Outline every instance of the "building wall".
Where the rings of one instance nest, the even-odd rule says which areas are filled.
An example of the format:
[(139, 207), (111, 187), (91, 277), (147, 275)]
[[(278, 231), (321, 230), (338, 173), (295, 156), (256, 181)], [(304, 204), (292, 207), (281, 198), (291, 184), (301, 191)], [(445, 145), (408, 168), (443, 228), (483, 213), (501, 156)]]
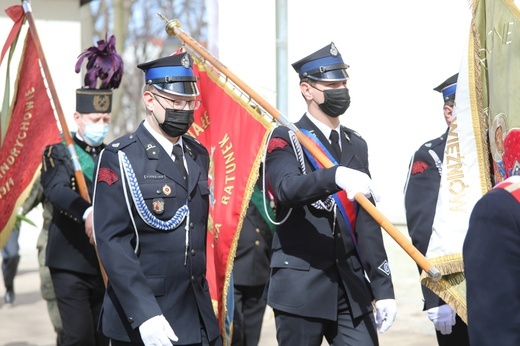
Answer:
[[(75, 89), (81, 87), (82, 77), (74, 71), (77, 58), (81, 51), (81, 25), (78, 19), (80, 11), (79, 1), (65, 0), (34, 0), (30, 3), (35, 24), (50, 72), (52, 80), (55, 86), (59, 101), (70, 130), (75, 130), (75, 124), (73, 120), (73, 114), (75, 110)], [(20, 5), (21, 1), (11, 0), (0, 0), (0, 44), (3, 46), (12, 27), (13, 22), (4, 12), (9, 6)], [(18, 43), (15, 56), (12, 63), (11, 81), (14, 83), (21, 50), (23, 46), (23, 39), (28, 28), (28, 22), (23, 27), (20, 41)], [(0, 69), (0, 95), (3, 95), (7, 60), (7, 53)]]

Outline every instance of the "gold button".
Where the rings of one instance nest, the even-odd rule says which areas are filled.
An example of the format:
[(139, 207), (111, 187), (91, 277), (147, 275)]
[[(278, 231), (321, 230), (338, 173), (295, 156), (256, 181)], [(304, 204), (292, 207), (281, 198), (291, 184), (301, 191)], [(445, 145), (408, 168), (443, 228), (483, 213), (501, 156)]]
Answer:
[(256, 246), (260, 245), (260, 241), (256, 240), (255, 243), (255, 245), (258, 245)]

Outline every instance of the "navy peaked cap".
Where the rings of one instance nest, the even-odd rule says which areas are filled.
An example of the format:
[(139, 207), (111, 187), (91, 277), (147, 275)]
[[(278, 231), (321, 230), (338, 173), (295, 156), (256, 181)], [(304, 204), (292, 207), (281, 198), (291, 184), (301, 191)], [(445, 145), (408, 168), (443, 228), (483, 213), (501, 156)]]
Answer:
[(458, 72), (456, 74), (450, 77), (432, 90), (434, 90), (439, 92), (442, 93), (443, 98), (445, 102), (450, 101), (454, 101), (456, 93), (456, 89), (458, 76)]
[(187, 53), (183, 52), (140, 64), (137, 67), (145, 72), (145, 83), (150, 84), (164, 92), (176, 95), (185, 96), (195, 96), (199, 94), (196, 84), (197, 79), (193, 72), (191, 56)]
[(304, 78), (308, 78), (319, 81), (343, 81), (349, 79), (346, 70), (350, 65), (345, 64), (339, 52), (332, 41), (330, 44), (300, 60), (292, 64), (292, 66), (299, 75), (300, 79)]

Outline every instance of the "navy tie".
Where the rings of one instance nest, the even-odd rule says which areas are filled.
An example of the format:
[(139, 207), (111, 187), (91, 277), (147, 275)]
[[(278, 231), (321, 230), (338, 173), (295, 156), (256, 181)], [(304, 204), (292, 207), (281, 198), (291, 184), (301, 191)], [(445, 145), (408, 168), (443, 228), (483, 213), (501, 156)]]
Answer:
[(183, 151), (180, 145), (174, 145), (172, 151), (173, 154), (175, 158), (175, 163), (176, 163), (180, 171), (185, 181), (187, 177), (187, 172), (185, 167), (184, 164), (183, 155)]
[(333, 148), (336, 155), (336, 158), (341, 158), (341, 149), (339, 143), (339, 135), (337, 131), (336, 130), (332, 130), (329, 139), (330, 137), (332, 148)]

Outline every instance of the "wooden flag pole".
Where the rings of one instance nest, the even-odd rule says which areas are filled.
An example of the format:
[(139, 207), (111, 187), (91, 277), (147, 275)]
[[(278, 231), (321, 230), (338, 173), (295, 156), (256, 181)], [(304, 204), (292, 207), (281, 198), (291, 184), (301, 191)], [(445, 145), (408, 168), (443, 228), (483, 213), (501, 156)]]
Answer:
[[(169, 36), (177, 36), (186, 44), (213, 66), (217, 70), (230, 80), (269, 114), (273, 117), (281, 124), (289, 128), (294, 131), (299, 141), (326, 169), (334, 166), (328, 157), (318, 149), (316, 145), (295, 126), (291, 123), (274, 107), (232, 72), (225, 66), (199, 43), (183, 31), (179, 21), (175, 19), (169, 20), (159, 14), (166, 24), (165, 29)], [(434, 281), (439, 281), (442, 276), (438, 269), (433, 266), (425, 256), (420, 253), (417, 249), (363, 194), (359, 193), (355, 197), (356, 200), (379, 224), (408, 254)]]
[[(77, 187), (82, 198), (89, 202), (91, 202), (86, 183), (79, 161), (79, 159), (74, 146), (74, 142), (71, 135), (66, 121), (64, 115), (50, 72), (41, 44), (32, 13), (32, 9), (29, 2), (27, 0), (23, 0), (23, 8), (29, 23), (29, 29), (33, 39), (49, 88), (53, 102), (55, 106), (66, 144), (70, 154), (75, 172), (74, 173)], [(105, 285), (107, 284), (108, 280), (106, 273), (98, 256), (98, 260)], [(96, 255), (97, 253), (97, 246), (96, 248)]]
[(32, 10), (28, 1), (24, 0), (23, 2), (23, 6), (29, 25), (30, 32), (33, 38), (36, 48), (50, 91), (53, 103), (54, 103), (59, 120), (64, 138), (72, 158), (73, 164), (75, 171), (75, 177), (80, 194), (84, 199), (90, 202), (90, 199), (86, 185), (85, 179), (79, 163), (79, 159), (74, 147), (74, 142), (70, 134), (67, 123), (65, 119), (61, 105), (59, 101), (55, 87), (45, 57), (38, 34), (32, 14)]

